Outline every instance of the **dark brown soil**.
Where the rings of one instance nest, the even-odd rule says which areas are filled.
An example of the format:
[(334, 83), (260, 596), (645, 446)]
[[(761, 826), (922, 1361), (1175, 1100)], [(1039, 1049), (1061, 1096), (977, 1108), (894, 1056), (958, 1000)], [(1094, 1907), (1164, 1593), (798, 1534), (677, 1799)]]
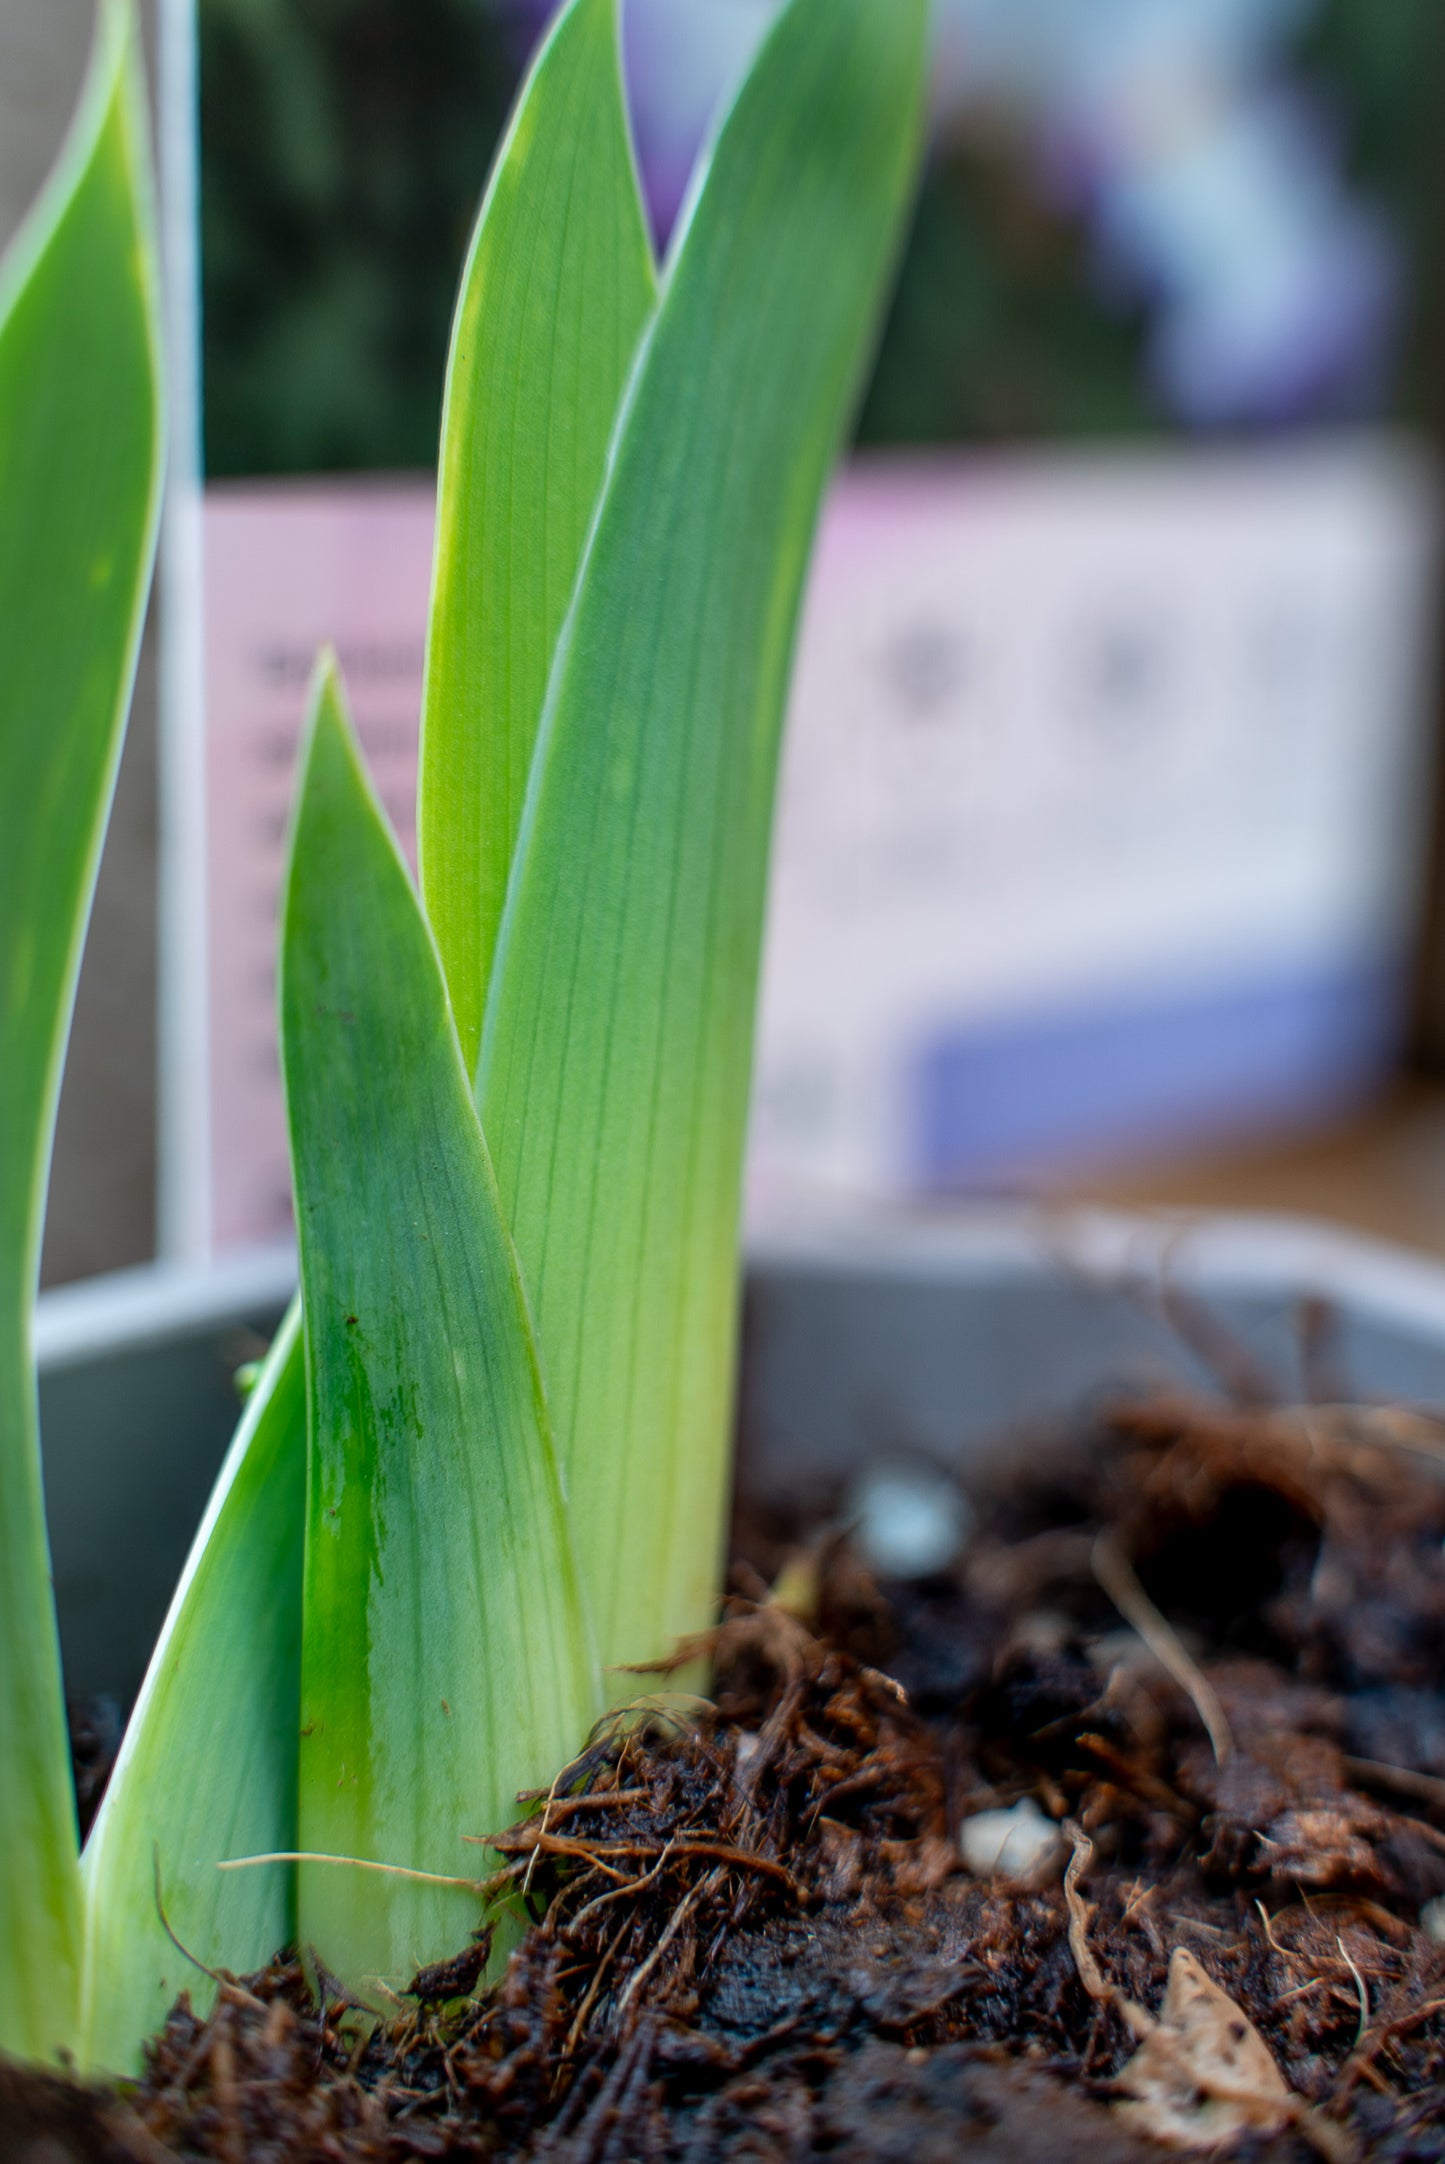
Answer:
[(79, 1832), (82, 1842), (88, 1834), (118, 1754), (126, 1719), (119, 1701), (107, 1694), (69, 1699), (67, 1708), (70, 1750), (75, 1787)]
[[(841, 1535), (792, 1546), (775, 1527), (744, 1531), (740, 1597), (715, 1641), (715, 1712), (605, 1734), (501, 1842), (509, 1893), (537, 1918), (495, 1989), (481, 1990), (482, 1945), (416, 1980), (409, 2010), (376, 2029), (323, 1978), (319, 2005), (294, 1962), (226, 1988), (208, 2021), (177, 2007), (140, 2086), (122, 2101), (0, 2073), (0, 2159), (222, 2159), (227, 2164), (491, 2157), (589, 2164), (995, 2159), (1140, 2164), (1167, 2155), (1140, 2120), (1141, 2051), (1165, 2055), (1180, 2140), (1210, 2141), (1230, 2112), (1245, 2115), (1219, 2153), (1251, 2159), (1445, 2160), (1445, 1956), (1420, 1919), (1445, 1887), (1445, 1435), (1425, 1422), (1382, 1412), (1154, 1403), (1111, 1411), (983, 1499), (974, 1536), (950, 1574), (919, 1585), (879, 1587)], [(1028, 1884), (972, 1876), (961, 1861), (960, 1828), (1027, 1797), (1059, 1832)], [(1183, 2060), (1164, 1992), (1183, 1967), (1210, 1997), (1225, 2057)], [(1257, 2029), (1269, 2084), (1237, 2071)], [(786, 1599), (765, 1592), (786, 1561)]]

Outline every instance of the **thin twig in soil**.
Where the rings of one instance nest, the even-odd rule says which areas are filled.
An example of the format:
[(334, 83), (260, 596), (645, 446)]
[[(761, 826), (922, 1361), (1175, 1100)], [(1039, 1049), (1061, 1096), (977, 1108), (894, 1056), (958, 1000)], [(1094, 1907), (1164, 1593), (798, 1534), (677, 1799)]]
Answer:
[(165, 1935), (176, 1950), (189, 1964), (216, 1984), (223, 1995), (229, 1993), (236, 1999), (264, 2012), (262, 2005), (228, 1972), (210, 1967), (186, 1947), (171, 1924), (163, 1900), (159, 1843), (154, 1843), (153, 1850), (154, 1895), (158, 1919)]
[(1078, 1888), (1080, 1879), (1087, 1873), (1094, 1854), (1093, 1843), (1076, 1824), (1068, 1823), (1065, 1829), (1074, 1849), (1065, 1875), (1064, 1890), (1069, 1916), (1068, 1939), (1083, 1988), (1099, 2007), (1118, 2011), (1135, 2035), (1143, 2039), (1156, 2028), (1155, 2019), (1106, 1979), (1088, 1943), (1089, 1908)]
[(591, 1982), (569, 2031), (563, 2049), (563, 2058), (570, 2059), (575, 2051), (589, 2015), (598, 1995), (603, 1980), (632, 1924), (632, 1917), (625, 1917), (596, 1967)]
[(1368, 1759), (1346, 1756), (1342, 1762), (1345, 1772), (1363, 1785), (1377, 1787), (1445, 1810), (1445, 1781), (1438, 1777)]
[(567, 1921), (561, 1935), (569, 1939), (577, 1936), (583, 1925), (600, 1909), (615, 1902), (634, 1897), (656, 1882), (666, 1868), (673, 1853), (673, 1848), (670, 1842), (663, 1850), (658, 1860), (651, 1870), (595, 1897)]
[[(535, 1834), (526, 1826), (514, 1836), (499, 1838), (486, 1844), (509, 1856), (530, 1856), (535, 1847), (549, 1853), (578, 1857), (606, 1871), (605, 1858), (659, 1858), (668, 1847), (676, 1857), (709, 1857), (731, 1866), (771, 1876), (796, 1896), (799, 1890), (791, 1874), (778, 1862), (753, 1852), (697, 1837), (674, 1838), (667, 1843), (591, 1843), (560, 1836)], [(464, 1836), (471, 1841), (482, 1837)]]
[(462, 1890), (482, 1898), (488, 1893), (489, 1882), (442, 1874), (372, 1860), (315, 1852), (271, 1852), (241, 1858), (222, 1860), (214, 1867), (221, 1871), (232, 1871), (279, 1864), (317, 1864), (349, 1868)]
[(1368, 2030), (1370, 2010), (1368, 1988), (1363, 1974), (1346, 1949), (1341, 1934), (1336, 1934), (1336, 1943), (1342, 1960), (1350, 1972), (1355, 1984), (1359, 2001), (1359, 2020), (1353, 2049), (1358, 2050)]
[(645, 1980), (659, 1964), (664, 1953), (675, 1938), (688, 1916), (701, 1900), (715, 1892), (722, 1882), (723, 1871), (716, 1867), (706, 1878), (691, 1889), (674, 1913), (650, 1954), (630, 1979), (618, 2003), (615, 2020), (619, 2025)]
[(1207, 1733), (1217, 1762), (1223, 1765), (1235, 1749), (1231, 1729), (1218, 1695), (1145, 1591), (1112, 1529), (1099, 1534), (1092, 1549), (1092, 1568), (1099, 1583), (1119, 1611), (1159, 1661), (1190, 1698)]

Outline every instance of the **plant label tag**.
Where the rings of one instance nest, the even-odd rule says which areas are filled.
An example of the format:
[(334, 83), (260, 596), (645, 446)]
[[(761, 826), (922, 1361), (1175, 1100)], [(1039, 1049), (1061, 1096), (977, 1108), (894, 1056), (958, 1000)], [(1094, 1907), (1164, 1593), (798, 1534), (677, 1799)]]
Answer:
[[(803, 623), (781, 779), (757, 1068), (749, 1205), (756, 1225), (807, 1207), (1017, 1185), (1063, 1169), (1320, 1115), (1376, 1084), (1394, 1059), (1421, 899), (1429, 797), (1436, 496), (1424, 456), (1396, 440), (1361, 439), (1237, 452), (991, 460), (874, 458), (843, 474), (825, 514)], [(433, 518), (430, 483), (221, 484), (206, 493), (207, 878), (209, 1202), (217, 1248), (274, 1239), (290, 1225), (285, 1127), (275, 1049), (275, 913), (305, 690), (319, 645), (336, 645), (364, 747), (404, 848), (412, 854), (417, 734)]]

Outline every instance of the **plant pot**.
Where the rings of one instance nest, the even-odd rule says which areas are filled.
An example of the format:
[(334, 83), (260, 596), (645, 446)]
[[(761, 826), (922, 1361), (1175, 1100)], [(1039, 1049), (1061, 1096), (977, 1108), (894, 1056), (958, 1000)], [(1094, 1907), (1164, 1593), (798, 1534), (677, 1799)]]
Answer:
[[(623, 2157), (664, 2109), (707, 2156), (816, 2153), (752, 2142), (750, 2113), (764, 2089), (774, 2134), (793, 2108), (845, 2164), (977, 2144), (979, 2156), (1153, 2164), (1159, 2111), (1246, 2110), (1269, 2158), (1358, 2157), (1357, 2135), (1326, 2114), (1377, 1999), (1347, 2000), (1347, 2040), (1327, 2064), (1312, 2039), (1279, 2069), (1252, 2021), (1322, 1985), (1322, 1961), (1354, 1981), (1331, 1879), (1308, 1876), (1333, 1851), (1371, 1858), (1377, 1794), (1407, 1784), (1387, 1839), (1413, 1827), (1436, 1843), (1430, 1883), (1400, 1881), (1376, 1953), (1412, 1962), (1407, 2028), (1439, 2006), (1425, 1901), (1445, 1911), (1439, 1832), (1408, 1813), (1439, 1810), (1445, 1783), (1340, 1728), (1338, 1824), (1271, 1791), (1274, 1747), (1318, 1764), (1319, 1732), (1288, 1717), (1294, 1671), (1234, 1747), (1161, 1609), (1143, 1620), (1102, 1564), (1108, 1532), (1078, 1532), (1066, 1479), (1060, 1531), (970, 1550), (992, 1577), (918, 1579), (884, 1594), (833, 1541), (777, 1549), (800, 1590), (738, 1607), (718, 1639), (716, 1726), (617, 1737), (576, 1786), (495, 1843), (540, 1910), (497, 1998), (470, 1999), (482, 1953), (424, 1972), (411, 1987), (419, 2005), (371, 2069), (385, 2083), (407, 2053), (402, 2085), (369, 2100), (351, 2038), (284, 1960), (218, 2005), (204, 2045), (184, 2007), (173, 2014), (138, 2108), (167, 2139), (234, 2113), (240, 2066), (248, 2132), (230, 2127), (235, 2155), (307, 2126), (337, 2154), (371, 2109), (389, 2117), (404, 2155), (415, 2099), (460, 2098), (449, 2134), (497, 2141), (501, 2153)], [(1280, 1393), (1445, 1402), (1445, 1268), (1297, 1222), (1015, 1215), (834, 1230), (755, 1246), (749, 1266), (740, 1409), (740, 1496), (762, 1527), (834, 1522), (839, 1490), (866, 1465), (910, 1460), (969, 1478), (1000, 1438), (1057, 1424), (1107, 1390), (1210, 1382), (1246, 1364)], [(288, 1294), (288, 1258), (275, 1255), (198, 1280), (157, 1272), (47, 1300), (41, 1326), (60, 1600), (73, 1683), (127, 1695), (233, 1415), (228, 1368), (258, 1345)], [(1136, 1452), (1120, 1485), (1117, 1437), (1155, 1427), (1167, 1450), (1192, 1431), (1208, 1453), (1245, 1433), (1249, 1472), (1222, 1493), (1264, 1495), (1281, 1433), (1309, 1495), (1340, 1473), (1329, 1420), (1167, 1406), (1155, 1400), (1074, 1434), (1072, 1464), (1113, 1498), (1143, 1496), (1153, 1475)], [(1176, 1989), (1212, 1994), (1215, 2039), (1252, 2036), (1259, 2061), (1243, 2088), (1232, 2058), (1213, 2059), (1178, 2101)], [(1030, 1558), (1054, 1539), (1041, 1585), (1090, 1580), (1095, 1606), (1074, 1626), (1037, 1593)], [(1126, 1996), (1129, 1918), (1160, 1894), (1146, 1984)], [(1405, 1522), (1437, 1574), (1442, 1506), (1427, 1474)], [(691, 1938), (658, 2008), (628, 2006), (685, 1923)], [(1117, 1850), (1079, 1897), (1073, 1876), (1126, 1821), (1144, 1848)], [(20, 2089), (18, 2107), (52, 2130), (58, 2113), (108, 2107)], [(1183, 1706), (1181, 1747), (1162, 1782), (1147, 1759)], [(1100, 1589), (1137, 1634), (1122, 1654), (1097, 1616)], [(1410, 2067), (1391, 2092), (1403, 2126), (1424, 2078)], [(120, 1431), (134, 1461), (96, 1460), (94, 1436)], [(1003, 1551), (1020, 1562), (1021, 1608), (996, 1573)], [(1167, 1696), (1128, 1680), (1145, 1648)], [(933, 2018), (971, 1987), (967, 2028)], [(1289, 1962), (1288, 1987), (1260, 1982), (1265, 1955)], [(646, 1890), (671, 1859), (687, 1890)], [(1002, 1863), (1000, 1820), (1030, 1855)], [(1189, 1932), (1204, 1932), (1218, 1976), (1199, 1965)], [(454, 2154), (436, 2126), (414, 2153)], [(1005, 1735), (1021, 1745), (1009, 1764), (985, 1755)], [(1207, 1870), (1229, 1872), (1234, 1891), (1202, 1891)], [(603, 2002), (596, 1993), (629, 1932)]]
[[(1307, 1221), (1238, 1217), (1166, 1218), (1018, 1211), (930, 1221), (840, 1224), (801, 1237), (756, 1239), (748, 1266), (740, 1395), (739, 1483), (751, 1501), (801, 1505), (874, 1456), (915, 1457), (958, 1469), (1007, 1432), (1058, 1415), (1107, 1384), (1165, 1378), (1208, 1385), (1211, 1369), (1168, 1299), (1206, 1311), (1229, 1340), (1261, 1362), (1286, 1394), (1300, 1386), (1302, 1302), (1323, 1302), (1334, 1319), (1327, 1354), (1341, 1394), (1445, 1404), (1445, 1266)], [(69, 1689), (132, 1698), (237, 1415), (234, 1367), (258, 1351), (289, 1299), (295, 1263), (286, 1251), (270, 1251), (197, 1274), (158, 1266), (44, 1294), (37, 1319), (42, 1418), (55, 1579)]]

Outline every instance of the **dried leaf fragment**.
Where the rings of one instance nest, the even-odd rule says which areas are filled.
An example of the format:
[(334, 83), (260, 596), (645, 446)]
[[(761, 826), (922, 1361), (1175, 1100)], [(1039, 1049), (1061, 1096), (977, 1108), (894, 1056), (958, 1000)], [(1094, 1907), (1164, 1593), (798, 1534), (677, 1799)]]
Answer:
[(1278, 2133), (1297, 2115), (1296, 2103), (1263, 2039), (1231, 1997), (1213, 1982), (1189, 1950), (1176, 1947), (1171, 1957), (1166, 1991), (1158, 2022), (1119, 2077), (1130, 2100), (1116, 2107), (1135, 2129), (1174, 2149), (1212, 2150), (1247, 2132)]

